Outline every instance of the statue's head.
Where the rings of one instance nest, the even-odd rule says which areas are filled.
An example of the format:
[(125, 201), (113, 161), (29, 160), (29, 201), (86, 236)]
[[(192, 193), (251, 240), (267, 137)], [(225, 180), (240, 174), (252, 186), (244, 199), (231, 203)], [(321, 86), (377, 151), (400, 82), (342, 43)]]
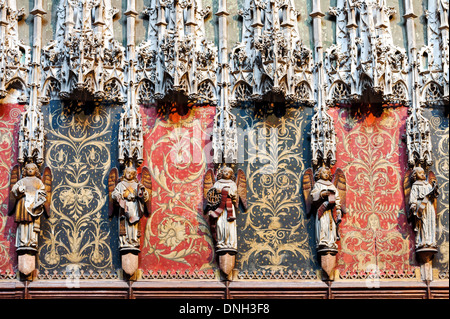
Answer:
[(415, 167), (412, 172), (411, 179), (412, 177), (413, 182), (417, 181), (418, 180), (423, 181), (427, 179), (425, 171), (422, 167)]
[(37, 165), (33, 163), (29, 163), (25, 165), (23, 173), (24, 176), (38, 176), (39, 174), (39, 170)]
[(124, 171), (123, 176), (125, 180), (130, 181), (135, 180), (136, 178), (137, 173), (135, 168), (131, 166), (127, 167), (126, 167)]
[(232, 180), (235, 181), (235, 177), (233, 169), (227, 166), (225, 166), (221, 168), (220, 167), (217, 178), (218, 179)]
[(324, 180), (331, 181), (332, 177), (331, 171), (329, 167), (325, 166), (323, 166), (318, 169), (315, 174), (315, 180)]

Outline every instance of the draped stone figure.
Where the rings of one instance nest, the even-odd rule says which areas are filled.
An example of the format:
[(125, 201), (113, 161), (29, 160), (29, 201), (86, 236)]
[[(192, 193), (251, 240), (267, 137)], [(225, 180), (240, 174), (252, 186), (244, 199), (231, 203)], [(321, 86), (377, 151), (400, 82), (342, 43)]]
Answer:
[(430, 171), (427, 178), (425, 171), (422, 167), (416, 167), (407, 175), (406, 179), (409, 179), (410, 187), (405, 188), (410, 195), (406, 198), (406, 192), (405, 195), (406, 200), (409, 201), (409, 212), (408, 216), (412, 223), (416, 234), (415, 243), (416, 251), (423, 249), (437, 249), (436, 236), (436, 200), (439, 195), (437, 181), (434, 173)]
[(436, 176), (431, 170), (428, 173), (428, 177), (423, 167), (416, 166), (407, 171), (404, 178), (404, 184), (405, 206), (408, 218), (412, 225), (415, 235), (415, 252), (421, 268), (421, 276), (422, 280), (433, 280), (432, 260), (437, 252), (436, 229), (437, 206), (438, 188)]
[(108, 181), (109, 203), (109, 213), (110, 217), (117, 214), (119, 217), (119, 247), (121, 255), (122, 264), (122, 268), (125, 273), (131, 277), (135, 275), (138, 268), (138, 254), (140, 251), (140, 220), (144, 215), (149, 216), (151, 209), (151, 198), (152, 190), (150, 173), (147, 167), (142, 167), (142, 177), (140, 182), (137, 177), (137, 171), (135, 167), (132, 163), (128, 163), (123, 172), (123, 175), (119, 180), (118, 175), (118, 169), (114, 168), (110, 171)]
[(17, 223), (16, 238), (16, 246), (18, 254), (18, 265), (19, 271), (25, 275), (29, 275), (35, 268), (35, 255), (38, 250), (38, 241), (40, 230), (40, 220), (42, 215), (49, 217), (51, 199), (52, 177), (50, 168), (45, 168), (42, 180), (39, 168), (35, 163), (31, 162), (26, 164), (22, 171), (22, 178), (19, 180), (19, 164), (13, 167), (10, 178), (10, 195), (9, 204), (10, 210), (9, 214), (14, 216), (15, 222)]
[(18, 250), (22, 249), (31, 250), (37, 250), (38, 238), (38, 234), (40, 231), (40, 217), (44, 212), (44, 205), (47, 196), (44, 183), (41, 181), (39, 171), (37, 165), (33, 163), (28, 163), (23, 170), (23, 177), (14, 184), (11, 190), (11, 192), (17, 200), (14, 211), (15, 221), (18, 224), (16, 236), (16, 246)]
[(137, 180), (137, 173), (135, 167), (126, 167), (119, 183), (115, 187), (111, 194), (112, 199), (119, 205), (119, 238), (120, 250), (140, 250), (140, 235), (139, 222), (145, 211), (146, 210), (145, 203), (149, 201), (150, 196), (145, 186)]
[[(337, 224), (340, 222), (342, 213), (341, 210), (340, 198), (338, 190), (334, 184), (331, 181), (332, 176), (329, 168), (321, 167), (316, 171), (316, 181), (312, 190), (311, 189), (311, 194), (314, 206), (317, 207), (317, 213), (315, 214), (316, 222), (316, 246), (318, 250), (324, 249), (337, 250), (337, 241), (339, 238), (337, 231)], [(333, 210), (336, 209), (336, 220), (333, 216)]]
[(303, 178), (303, 191), (306, 204), (307, 216), (315, 214), (316, 242), (316, 248), (321, 257), (321, 264), (322, 268), (327, 274), (329, 279), (333, 280), (334, 276), (333, 272), (335, 267), (338, 248), (337, 242), (340, 238), (338, 228), (344, 211), (346, 192), (346, 179), (342, 170), (337, 167), (334, 177), (329, 166), (322, 166), (317, 169), (314, 174), (312, 168), (308, 168), (305, 172)]
[(210, 217), (210, 224), (212, 233), (216, 243), (216, 251), (219, 256), (219, 264), (222, 271), (226, 274), (228, 279), (232, 279), (232, 272), (235, 262), (235, 255), (237, 252), (237, 233), (236, 218), (240, 202), (245, 209), (247, 209), (247, 188), (245, 173), (239, 169), (237, 175), (237, 181), (232, 168), (225, 166), (219, 169), (217, 176), (217, 181), (215, 181), (213, 172), (210, 169), (206, 174), (204, 180), (204, 197), (206, 201), (205, 213)]

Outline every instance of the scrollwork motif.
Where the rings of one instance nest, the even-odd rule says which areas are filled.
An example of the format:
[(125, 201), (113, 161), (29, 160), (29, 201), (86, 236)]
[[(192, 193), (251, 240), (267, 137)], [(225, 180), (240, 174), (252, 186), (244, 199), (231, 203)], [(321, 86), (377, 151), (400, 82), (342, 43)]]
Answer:
[[(245, 167), (244, 171), (247, 176), (249, 206), (247, 212), (242, 212), (238, 218), (238, 225), (240, 229), (239, 254), (239, 268), (244, 270), (263, 269), (274, 271), (286, 270), (292, 262), (296, 267), (312, 267), (314, 251), (314, 236), (309, 236), (310, 226), (308, 222), (302, 205), (301, 192), (301, 171), (305, 169), (305, 161), (302, 150), (305, 125), (307, 120), (303, 110), (288, 109), (285, 116), (277, 120), (273, 115), (266, 121), (259, 121), (254, 119), (249, 109), (241, 111), (242, 125), (246, 125), (249, 130)], [(248, 150), (258, 150), (253, 152)]]
[(72, 109), (56, 104), (50, 104), (49, 115), (49, 129), (46, 156), (46, 164), (52, 169), (55, 181), (51, 205), (52, 215), (48, 222), (43, 228), (43, 244), (40, 248), (41, 268), (46, 269), (53, 269), (66, 266), (70, 264), (88, 265), (100, 269), (112, 268), (113, 260), (113, 247), (110, 238), (111, 226), (105, 215), (104, 209), (107, 205), (107, 195), (104, 190), (105, 179), (111, 164), (110, 144), (112, 131), (111, 126), (111, 111), (97, 105), (90, 115), (79, 107)]

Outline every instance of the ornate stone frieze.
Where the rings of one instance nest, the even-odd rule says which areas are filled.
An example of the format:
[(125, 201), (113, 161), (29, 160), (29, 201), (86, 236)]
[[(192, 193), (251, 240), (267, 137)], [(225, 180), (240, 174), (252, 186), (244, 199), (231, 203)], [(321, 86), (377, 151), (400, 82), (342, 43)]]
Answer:
[(231, 75), (230, 79), (231, 85), (230, 103), (234, 104), (240, 101), (296, 102), (311, 103), (313, 99), (312, 74), (313, 63), (311, 50), (304, 45), (296, 27), (299, 14), (295, 9), (293, 0), (246, 0), (240, 14), (243, 20), (242, 42), (238, 43), (231, 51), (230, 60)]
[(124, 74), (125, 58), (124, 49), (120, 43), (114, 39), (113, 24), (113, 17), (118, 13), (118, 9), (111, 7), (111, 0), (63, 0), (57, 8), (56, 13), (56, 21), (55, 39), (43, 48), (41, 61), (42, 73), (42, 91), (40, 97), (42, 101), (47, 101), (58, 92), (61, 98), (66, 99), (72, 96), (77, 98), (90, 97), (109, 101), (124, 102), (125, 98), (124, 91)]
[(0, 0), (0, 99), (5, 97), (9, 89), (15, 88), (21, 91), (21, 94), (18, 98), (19, 102), (26, 102), (28, 99), (28, 92), (27, 88), (28, 80), (28, 70), (31, 60), (31, 51), (30, 47), (25, 45), (19, 38), (18, 33), (18, 21), (24, 17), (24, 9), (17, 9), (15, 0)]
[(404, 49), (394, 45), (389, 20), (395, 13), (394, 7), (387, 7), (385, 0), (378, 1), (372, 0), (363, 1), (355, 0), (337, 0), (337, 7), (330, 7), (329, 14), (336, 16), (336, 43), (326, 50), (324, 63), (325, 71), (326, 98), (327, 104), (332, 105), (338, 103), (367, 102), (385, 102), (394, 104), (399, 103), (404, 104), (408, 102), (407, 72), (407, 56)]
[(417, 56), (420, 94), (420, 103), (428, 105), (437, 104), (449, 104), (449, 24), (448, 20), (449, 8), (449, 0), (429, 0), (427, 10), (424, 12), (427, 19), (427, 35), (428, 43), (417, 51)]
[(149, 7), (143, 12), (149, 16), (148, 38), (136, 48), (137, 56), (136, 79), (138, 85), (138, 101), (145, 102), (168, 100), (190, 101), (201, 104), (216, 104), (218, 100), (217, 95), (217, 48), (205, 38), (204, 21), (210, 12), (210, 7), (203, 9), (201, 0), (152, 0)]

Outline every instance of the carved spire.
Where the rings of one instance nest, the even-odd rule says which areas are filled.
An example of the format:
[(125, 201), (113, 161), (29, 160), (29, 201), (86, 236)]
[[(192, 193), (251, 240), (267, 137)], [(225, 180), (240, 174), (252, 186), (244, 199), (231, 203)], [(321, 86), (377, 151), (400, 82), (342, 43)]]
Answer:
[(332, 167), (336, 162), (336, 134), (334, 128), (334, 123), (333, 118), (327, 113), (328, 107), (325, 102), (324, 81), (323, 56), (323, 50), (321, 26), (321, 20), (324, 15), (320, 10), (320, 0), (315, 0), (313, 3), (313, 9), (310, 15), (313, 20), (313, 30), (315, 47), (314, 62), (314, 81), (316, 84), (315, 96), (316, 104), (314, 108), (315, 113), (311, 121), (311, 140), (312, 162), (315, 169), (322, 166)]
[(113, 24), (113, 18), (118, 10), (111, 6), (111, 0), (62, 0), (56, 11), (57, 17), (55, 36), (55, 40), (50, 42), (43, 50), (42, 62), (43, 74), (42, 82), (44, 83), (41, 99), (48, 101), (56, 91), (64, 99), (74, 96), (78, 97), (103, 99), (109, 101), (124, 102), (124, 66), (125, 62), (124, 49), (118, 41), (114, 39)]
[(385, 102), (393, 104), (400, 103), (405, 105), (408, 101), (408, 95), (406, 83), (407, 73), (407, 58), (405, 50), (394, 45), (391, 33), (389, 18), (395, 14), (394, 8), (386, 6), (386, 0), (337, 0), (337, 6), (330, 8), (329, 13), (336, 17), (336, 43), (326, 50), (325, 59), (325, 67), (328, 104), (362, 102)]
[(149, 16), (148, 38), (137, 47), (138, 62), (136, 70), (140, 88), (139, 93), (139, 100), (143, 102), (147, 101), (180, 100), (185, 102), (189, 101), (201, 104), (216, 104), (218, 99), (216, 93), (217, 81), (216, 77), (217, 67), (217, 48), (205, 38), (204, 25), (204, 20), (210, 12), (210, 7), (203, 9), (200, 0), (151, 0), (150, 6), (143, 12)]
[(34, 15), (33, 32), (34, 36), (31, 74), (29, 82), (30, 92), (29, 102), (21, 116), (19, 132), (19, 142), (18, 163), (24, 163), (33, 162), (40, 166), (44, 161), (44, 128), (43, 115), (41, 111), (41, 105), (38, 97), (40, 86), (39, 80), (40, 74), (39, 64), (41, 47), (42, 17), (46, 13), (42, 7), (42, 0), (35, 0), (33, 9), (30, 14)]
[(4, 98), (7, 94), (9, 89), (14, 88), (21, 90), (21, 94), (17, 101), (25, 103), (27, 100), (28, 69), (31, 61), (31, 50), (29, 46), (24, 45), (18, 36), (18, 21), (24, 17), (24, 8), (18, 10), (16, 6), (16, 0), (0, 0), (0, 99)]
[(123, 107), (123, 111), (120, 118), (118, 144), (119, 152), (119, 163), (124, 166), (133, 166), (137, 167), (141, 165), (143, 161), (143, 129), (142, 120), (136, 98), (137, 83), (136, 76), (136, 65), (135, 34), (135, 24), (138, 13), (135, 9), (135, 0), (127, 0), (127, 9), (125, 13), (127, 17), (127, 52), (126, 71), (127, 101)]
[(418, 17), (414, 14), (412, 0), (405, 0), (405, 15), (408, 38), (407, 39), (410, 64), (409, 75), (410, 99), (411, 101), (410, 114), (406, 122), (406, 133), (407, 145), (408, 163), (410, 167), (422, 166), (425, 170), (433, 164), (432, 155), (432, 149), (430, 125), (428, 120), (423, 115), (423, 103), (421, 103), (420, 90), (420, 82), (424, 78), (420, 74), (421, 65), (420, 56), (417, 52), (415, 37), (415, 27), (413, 19)]
[(240, 101), (296, 102), (312, 103), (312, 52), (304, 45), (296, 27), (299, 14), (295, 9), (293, 0), (246, 0), (240, 14), (243, 20), (243, 27), (242, 42), (237, 44), (231, 51), (231, 85), (232, 89), (230, 101), (233, 105)]
[(236, 118), (232, 113), (228, 95), (230, 82), (229, 81), (228, 46), (227, 45), (228, 40), (227, 25), (227, 16), (228, 16), (226, 0), (219, 0), (219, 7), (217, 12), (219, 28), (219, 52), (218, 61), (219, 59), (218, 78), (219, 102), (217, 106), (217, 112), (214, 120), (213, 137), (213, 151), (214, 149), (213, 161), (215, 164), (226, 163), (237, 163), (237, 135)]
[(427, 19), (427, 35), (428, 43), (420, 49), (417, 53), (419, 85), (420, 91), (420, 103), (429, 105), (436, 104), (449, 104), (449, 98), (449, 28), (448, 18), (449, 10), (449, 0), (428, 0), (428, 6), (425, 15)]

